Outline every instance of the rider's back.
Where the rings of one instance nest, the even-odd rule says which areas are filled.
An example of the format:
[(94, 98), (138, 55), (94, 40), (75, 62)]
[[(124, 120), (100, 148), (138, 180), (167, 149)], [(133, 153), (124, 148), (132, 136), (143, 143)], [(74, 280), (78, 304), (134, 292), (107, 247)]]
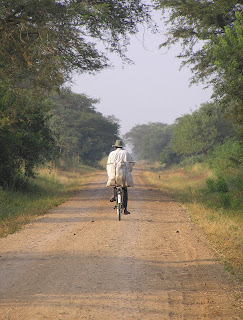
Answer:
[(132, 169), (132, 167), (134, 164), (130, 155), (127, 151), (120, 148), (115, 149), (117, 150), (111, 152), (108, 158), (107, 165), (107, 171), (108, 177), (107, 186), (119, 186), (126, 187), (133, 186), (133, 181), (131, 173)]

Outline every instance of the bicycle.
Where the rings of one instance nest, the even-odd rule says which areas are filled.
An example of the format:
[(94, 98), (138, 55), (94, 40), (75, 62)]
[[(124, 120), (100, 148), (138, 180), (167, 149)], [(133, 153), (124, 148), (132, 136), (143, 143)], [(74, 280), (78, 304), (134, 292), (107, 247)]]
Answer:
[(122, 187), (115, 187), (116, 199), (116, 204), (115, 208), (117, 209), (117, 213), (118, 219), (120, 222), (123, 208), (123, 191)]

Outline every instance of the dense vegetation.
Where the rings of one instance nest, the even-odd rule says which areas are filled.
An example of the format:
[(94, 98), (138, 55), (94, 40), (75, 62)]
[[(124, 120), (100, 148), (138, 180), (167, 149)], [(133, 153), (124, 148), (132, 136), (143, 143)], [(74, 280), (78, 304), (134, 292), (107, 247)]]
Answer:
[(145, 125), (138, 125), (133, 128), (124, 136), (133, 147), (134, 156), (141, 160), (143, 159), (152, 162), (156, 161), (160, 163), (160, 169), (173, 166), (185, 168), (190, 168), (195, 164), (199, 163), (211, 170), (215, 174), (209, 179), (205, 180), (206, 193), (213, 194), (212, 204), (219, 203), (223, 207), (235, 207), (236, 209), (242, 206), (243, 178), (243, 147), (236, 130), (230, 123), (223, 118), (219, 108), (210, 102), (202, 105), (199, 109), (178, 119), (174, 125), (166, 125), (162, 123), (152, 123)]
[[(65, 151), (65, 155), (72, 153), (78, 155), (82, 161), (90, 163), (99, 159), (101, 150), (107, 152), (113, 133), (113, 142), (116, 137), (118, 127), (116, 122), (112, 118), (106, 119), (93, 108), (94, 101), (86, 97), (63, 94), (58, 98), (56, 93), (71, 77), (73, 71), (80, 72), (95, 72), (101, 70), (109, 65), (107, 52), (116, 52), (126, 61), (125, 51), (129, 41), (129, 35), (136, 33), (139, 24), (149, 22), (148, 7), (139, 1), (121, 1), (113, 0), (89, 1), (69, 0), (65, 1), (49, 0), (10, 0), (0, 2), (0, 151), (0, 185), (4, 187), (18, 187), (19, 181), (26, 177), (33, 175), (35, 166), (45, 161), (51, 160), (56, 153), (56, 141), (59, 150)], [(60, 135), (56, 138), (53, 133), (53, 126)], [(95, 157), (94, 152), (99, 149), (99, 155)], [(64, 128), (55, 128), (60, 124)]]

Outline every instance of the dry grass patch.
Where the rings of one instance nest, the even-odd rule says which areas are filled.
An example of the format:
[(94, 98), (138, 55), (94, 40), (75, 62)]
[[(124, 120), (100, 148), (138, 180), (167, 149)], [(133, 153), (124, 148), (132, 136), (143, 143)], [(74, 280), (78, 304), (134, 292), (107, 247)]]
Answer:
[(83, 189), (88, 182), (92, 180), (98, 171), (89, 167), (82, 166), (77, 169), (64, 170), (56, 168), (54, 169), (43, 168), (38, 170), (37, 178), (32, 180), (20, 191), (6, 190), (0, 189), (0, 235), (1, 237), (20, 229), (25, 224), (33, 220), (36, 216), (45, 214), (50, 209), (62, 203), (66, 200), (73, 194)]
[(106, 169), (106, 168), (108, 157), (107, 156), (103, 158), (99, 163), (99, 165), (102, 167), (100, 168)]
[(243, 217), (242, 212), (224, 209), (216, 209), (208, 207), (207, 196), (204, 196), (201, 190), (206, 187), (205, 183), (206, 179), (211, 178), (214, 174), (209, 170), (199, 165), (192, 167), (192, 170), (178, 169), (163, 170), (154, 172), (150, 170), (145, 172), (145, 175), (151, 184), (166, 192), (172, 197), (178, 201), (182, 202), (184, 207), (186, 208), (192, 220), (200, 226), (215, 249), (217, 251), (219, 259), (223, 262), (228, 271), (237, 275), (242, 281), (243, 277)]
[(169, 192), (174, 195), (182, 195), (180, 196), (190, 195), (194, 194), (199, 189), (205, 187), (205, 179), (212, 177), (213, 173), (209, 170), (197, 165), (191, 170), (186, 170), (182, 168), (176, 169), (172, 169), (164, 170), (156, 172), (146, 171), (145, 174), (150, 182), (155, 185), (164, 190)]
[(243, 268), (242, 270), (243, 262), (243, 222), (241, 217), (237, 216), (229, 216), (224, 212), (219, 210), (215, 210), (207, 208), (202, 204), (194, 203), (183, 204), (188, 211), (192, 220), (197, 223), (204, 232), (218, 254), (219, 259), (223, 262), (228, 271), (239, 276), (240, 279), (243, 280)]

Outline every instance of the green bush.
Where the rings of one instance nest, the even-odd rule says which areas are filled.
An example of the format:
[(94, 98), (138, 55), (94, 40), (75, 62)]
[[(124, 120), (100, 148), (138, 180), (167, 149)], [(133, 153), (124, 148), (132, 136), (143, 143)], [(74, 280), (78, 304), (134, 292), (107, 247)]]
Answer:
[(216, 190), (219, 192), (225, 193), (229, 191), (229, 189), (227, 183), (226, 183), (224, 178), (222, 177), (221, 176), (215, 184)]
[(205, 156), (203, 155), (196, 155), (188, 157), (187, 157), (182, 160), (179, 164), (179, 167), (191, 167), (195, 164), (198, 163), (202, 163), (204, 160)]
[(238, 190), (242, 191), (243, 189), (243, 177), (241, 176), (237, 176), (235, 180), (235, 185)]
[(215, 192), (216, 190), (216, 188), (214, 180), (210, 178), (209, 177), (206, 181), (206, 184), (210, 192)]
[(242, 177), (240, 176), (235, 177), (232, 173), (231, 175), (226, 176), (226, 178), (221, 177), (216, 180), (210, 178), (206, 180), (207, 190), (205, 193), (205, 189), (202, 189), (202, 194), (207, 195), (207, 201), (206, 201), (209, 206), (214, 206), (218, 208), (223, 208), (227, 209), (230, 208), (236, 210), (241, 209), (243, 204), (242, 189)]
[(210, 192), (220, 192), (225, 193), (229, 191), (228, 185), (223, 177), (221, 177), (216, 181), (212, 180), (214, 179), (209, 178), (206, 180), (206, 184)]
[(160, 163), (162, 164), (166, 164), (164, 165), (168, 166), (175, 164), (178, 164), (180, 162), (181, 158), (181, 156), (176, 154), (172, 149), (170, 145), (167, 145), (162, 151), (160, 155)]
[(219, 195), (219, 201), (220, 207), (226, 208), (230, 208), (231, 206), (232, 195), (230, 193), (220, 192)]
[(216, 181), (212, 180), (214, 179), (209, 178), (206, 180), (206, 184), (210, 192), (220, 192), (225, 193), (229, 191), (228, 185), (223, 177), (221, 177)]
[(206, 161), (209, 166), (209, 167), (213, 169), (217, 175), (221, 175), (223, 173), (222, 172), (226, 171), (230, 168), (240, 168), (242, 164), (243, 160), (243, 149), (242, 144), (238, 141), (234, 139), (228, 139), (224, 144), (216, 146), (212, 152), (208, 154)]

